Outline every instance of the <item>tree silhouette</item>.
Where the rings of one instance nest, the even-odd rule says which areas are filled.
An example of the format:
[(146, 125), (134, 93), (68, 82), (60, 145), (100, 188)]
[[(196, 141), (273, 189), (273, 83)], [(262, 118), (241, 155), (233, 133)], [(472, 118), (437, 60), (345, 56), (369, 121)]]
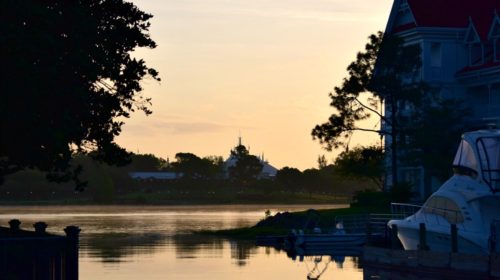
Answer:
[(234, 148), (231, 152), (231, 157), (235, 157), (236, 161), (235, 165), (229, 167), (228, 169), (230, 178), (242, 184), (242, 185), (246, 185), (252, 180), (256, 179), (263, 169), (263, 165), (257, 157), (249, 154), (249, 152), (245, 146), (240, 144)]
[(2, 63), (0, 70), (0, 183), (4, 176), (26, 168), (36, 168), (48, 173), (48, 178), (57, 181), (74, 179), (79, 190), (85, 185), (77, 179), (80, 168), (69, 165), (73, 153), (91, 154), (94, 159), (112, 164), (123, 164), (129, 160), (129, 154), (115, 143), (114, 138), (120, 134), (124, 119), (130, 117), (130, 113), (137, 110), (150, 115), (150, 99), (142, 96), (140, 82), (145, 76), (160, 81), (156, 69), (147, 67), (144, 60), (131, 56), (131, 52), (138, 47), (156, 48), (156, 44), (148, 35), (152, 15), (145, 13), (132, 4), (119, 0), (53, 0), (41, 1), (29, 0), (23, 1), (8, 0), (0, 2), (0, 55)]
[(370, 180), (376, 184), (380, 190), (383, 190), (385, 173), (384, 162), (384, 152), (382, 148), (377, 146), (372, 146), (364, 147), (358, 146), (353, 149), (340, 153), (335, 162), (335, 169), (339, 175), (349, 178), (365, 178)]
[(302, 173), (299, 169), (290, 167), (285, 167), (277, 171), (276, 176), (276, 182), (283, 188), (288, 191), (295, 192), (300, 191), (303, 187), (304, 185)]
[(178, 173), (182, 174), (184, 179), (199, 179), (203, 180), (216, 179), (223, 171), (222, 164), (223, 166), (223, 161), (221, 157), (214, 156), (201, 158), (191, 153), (177, 153), (175, 157), (176, 161), (172, 163), (173, 170)]
[[(421, 64), (420, 54), (422, 49), (417, 45), (405, 45), (403, 40), (396, 36), (386, 36), (381, 32), (370, 36), (364, 52), (359, 52), (355, 61), (350, 64), (347, 68), (349, 76), (343, 80), (342, 86), (334, 88), (334, 93), (330, 93), (331, 105), (335, 110), (326, 123), (316, 126), (312, 132), (313, 137), (317, 139), (329, 149), (341, 147), (348, 147), (350, 136), (354, 131), (367, 131), (390, 137), (390, 141), (392, 183), (397, 184), (397, 173), (399, 140), (404, 134), (405, 127), (409, 126), (409, 122), (405, 122), (405, 108), (412, 108), (417, 111), (424, 105), (430, 103), (424, 101), (429, 98), (429, 87), (419, 79), (419, 71)], [(369, 118), (373, 115), (378, 116), (386, 125), (385, 127), (375, 128), (360, 127), (358, 122)], [(387, 114), (381, 113), (379, 106), (384, 103)], [(363, 95), (367, 101), (363, 101)]]

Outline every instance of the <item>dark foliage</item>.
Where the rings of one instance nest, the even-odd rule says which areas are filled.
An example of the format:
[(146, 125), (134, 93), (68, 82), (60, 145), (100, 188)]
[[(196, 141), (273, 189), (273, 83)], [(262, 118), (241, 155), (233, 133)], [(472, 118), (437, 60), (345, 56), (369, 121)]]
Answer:
[(371, 146), (367, 147), (356, 147), (353, 149), (341, 152), (335, 161), (335, 169), (339, 175), (350, 178), (365, 178), (374, 182), (381, 191), (383, 188), (383, 180), (385, 176), (384, 159), (384, 152), (382, 148), (377, 146)]
[(249, 152), (244, 145), (237, 145), (231, 152), (231, 157), (236, 158), (236, 163), (228, 168), (229, 173), (229, 177), (233, 180), (239, 183), (243, 186), (247, 185), (257, 178), (263, 169), (263, 165), (260, 161), (258, 157), (249, 154)]
[(470, 116), (470, 112), (462, 101), (448, 99), (446, 100), (438, 100), (436, 106), (427, 106), (422, 109), (422, 113), (415, 113), (412, 117), (413, 126), (407, 128), (405, 132), (409, 141), (402, 143), (402, 147), (406, 152), (400, 156), (403, 162), (416, 165), (421, 165), (426, 169), (427, 174), (435, 177), (443, 182), (452, 175), (451, 163), (457, 150), (460, 138), (465, 129), (464, 122)]
[(277, 171), (276, 176), (276, 181), (279, 186), (285, 190), (291, 191), (294, 192), (300, 191), (304, 185), (303, 179), (302, 172), (296, 168), (286, 167), (283, 168)]
[(176, 161), (171, 164), (174, 172), (181, 173), (183, 174), (183, 179), (194, 180), (192, 179), (201, 180), (211, 180), (216, 179), (222, 176), (223, 168), (223, 161), (221, 157), (215, 157), (217, 156), (201, 158), (191, 153), (177, 153), (175, 157)]
[(35, 168), (48, 173), (51, 180), (58, 181), (75, 180), (78, 190), (84, 186), (78, 178), (80, 168), (71, 167), (69, 162), (74, 152), (85, 154), (91, 152), (94, 159), (112, 164), (123, 164), (129, 161), (129, 154), (114, 142), (115, 137), (120, 134), (124, 118), (128, 118), (131, 112), (138, 110), (150, 114), (150, 99), (142, 97), (140, 81), (147, 76), (159, 81), (157, 70), (147, 67), (143, 60), (132, 57), (130, 53), (137, 47), (155, 48), (157, 44), (148, 36), (150, 14), (144, 13), (131, 3), (120, 0), (68, 0), (26, 1), (8, 0), (0, 2), (0, 53), (2, 64), (0, 71), (0, 179), (7, 175), (26, 168)]

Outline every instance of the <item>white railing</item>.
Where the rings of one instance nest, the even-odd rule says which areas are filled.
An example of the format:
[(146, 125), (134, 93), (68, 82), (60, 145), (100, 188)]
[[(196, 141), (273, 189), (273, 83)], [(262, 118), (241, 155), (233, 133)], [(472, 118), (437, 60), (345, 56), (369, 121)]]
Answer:
[(422, 205), (411, 204), (405, 203), (391, 203), (391, 214), (401, 217), (400, 219), (403, 219), (410, 216), (414, 214), (422, 208)]
[(405, 218), (400, 215), (394, 214), (373, 214), (364, 214), (344, 215), (340, 215), (335, 217), (335, 224), (342, 223), (344, 230), (348, 233), (385, 233), (387, 226), (388, 220), (399, 219)]
[(398, 215), (403, 219), (407, 218), (415, 214), (414, 218), (426, 224), (435, 224), (445, 226), (452, 224), (456, 224), (458, 228), (465, 229), (464, 218), (460, 210), (456, 210), (434, 207), (425, 206), (412, 204), (400, 203), (391, 203), (391, 212), (396, 215)]

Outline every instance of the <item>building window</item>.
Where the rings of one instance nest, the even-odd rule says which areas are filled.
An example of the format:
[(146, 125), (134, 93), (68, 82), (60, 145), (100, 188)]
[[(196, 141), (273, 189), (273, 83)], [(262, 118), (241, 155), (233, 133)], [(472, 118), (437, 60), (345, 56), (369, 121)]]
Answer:
[(430, 61), (431, 67), (435, 67), (438, 68), (442, 66), (442, 51), (441, 47), (442, 45), (443, 44), (434, 42), (435, 43), (431, 43), (430, 50)]
[(469, 56), (470, 58), (469, 65), (472, 66), (483, 64), (483, 47), (481, 43), (473, 43), (469, 45)]
[(398, 174), (399, 172), (398, 177), (401, 182), (405, 182), (409, 184), (411, 187), (411, 191), (413, 194), (417, 194), (422, 198), (423, 194), (421, 190), (422, 190), (423, 186), (423, 171), (422, 169), (417, 167), (413, 168), (414, 167), (403, 167), (399, 169)]
[(494, 41), (494, 51), (495, 61), (500, 61), (500, 38), (495, 38)]
[[(490, 90), (490, 105), (494, 107), (498, 110), (499, 108), (500, 110), (500, 84), (496, 84), (492, 86)], [(496, 111), (499, 112), (500, 115), (500, 111)]]
[(484, 48), (484, 62), (490, 62), (494, 60), (494, 47), (492, 42), (490, 41), (486, 42), (485, 41)]

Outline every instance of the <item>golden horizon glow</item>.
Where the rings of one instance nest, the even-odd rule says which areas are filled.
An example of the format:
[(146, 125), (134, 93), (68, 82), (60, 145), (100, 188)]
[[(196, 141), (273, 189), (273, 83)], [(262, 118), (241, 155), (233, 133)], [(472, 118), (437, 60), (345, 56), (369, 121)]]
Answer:
[[(317, 157), (324, 154), (331, 161), (338, 152), (326, 152), (310, 135), (313, 126), (327, 121), (331, 111), (328, 94), (345, 77), (347, 65), (354, 59), (357, 52), (363, 49), (369, 35), (385, 28), (393, 0), (277, 0), (273, 1), (211, 0), (162, 1), (156, 0), (134, 0), (135, 4), (142, 10), (154, 15), (150, 33), (159, 46), (153, 50), (138, 50), (137, 55), (145, 59), (148, 65), (157, 69), (162, 79), (161, 84), (151, 80), (144, 81), (144, 95), (152, 98), (154, 114), (148, 117), (136, 113), (128, 120), (116, 142), (134, 152), (151, 153), (164, 158), (173, 158), (177, 152), (190, 152), (202, 157), (212, 155), (227, 157), (231, 148), (235, 146), (240, 132), (245, 145), (250, 147), (250, 152), (257, 155), (264, 154), (271, 164), (279, 168), (286, 166), (302, 169), (317, 167)], [(372, 133), (357, 133), (352, 140), (352, 145), (378, 143), (378, 136)]]

